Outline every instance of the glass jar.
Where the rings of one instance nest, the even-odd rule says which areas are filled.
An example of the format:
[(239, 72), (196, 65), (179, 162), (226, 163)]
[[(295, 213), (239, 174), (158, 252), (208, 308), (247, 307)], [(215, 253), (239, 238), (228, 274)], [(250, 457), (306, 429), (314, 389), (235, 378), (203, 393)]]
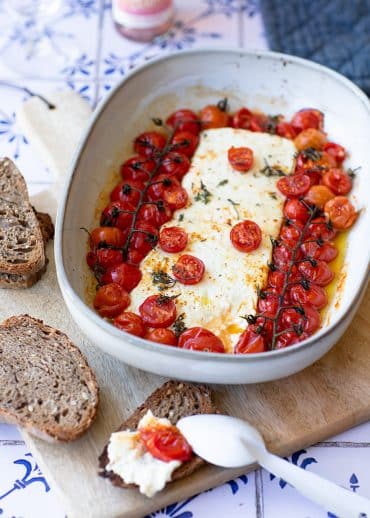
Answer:
[(167, 31), (171, 26), (173, 17), (174, 9), (172, 0), (112, 0), (112, 14), (115, 25), (118, 31), (124, 36), (135, 41), (148, 42)]

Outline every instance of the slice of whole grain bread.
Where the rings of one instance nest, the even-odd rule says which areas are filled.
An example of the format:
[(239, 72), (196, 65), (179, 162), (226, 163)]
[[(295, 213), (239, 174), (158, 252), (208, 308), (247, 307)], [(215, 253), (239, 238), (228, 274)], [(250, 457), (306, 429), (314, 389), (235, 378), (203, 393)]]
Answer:
[(98, 388), (95, 377), (82, 354), (65, 334), (27, 315), (9, 317), (0, 327), (0, 420), (24, 427), (28, 432), (50, 441), (72, 441), (82, 435), (91, 425), (96, 415), (98, 403)]
[[(168, 381), (151, 394), (143, 404), (134, 411), (132, 415), (123, 422), (117, 431), (122, 431), (126, 430), (135, 431), (141, 418), (146, 414), (150, 409), (156, 418), (167, 418), (174, 426), (183, 417), (199, 414), (207, 414), (218, 413), (213, 403), (211, 392), (209, 388), (203, 385), (190, 384), (182, 382)], [(100, 476), (107, 478), (115, 485), (123, 488), (136, 487), (134, 484), (126, 484), (120, 476), (111, 471), (107, 471), (106, 467), (109, 462), (107, 450), (108, 446), (107, 444), (99, 458)], [(205, 463), (202, 459), (195, 455), (193, 455), (192, 459), (182, 464), (173, 472), (172, 481), (188, 476)]]
[(7, 158), (1, 158), (0, 163), (0, 273), (26, 275), (31, 275), (43, 269), (45, 265), (45, 255), (43, 238), (39, 222), (29, 200), (26, 184), (21, 174), (13, 162)]

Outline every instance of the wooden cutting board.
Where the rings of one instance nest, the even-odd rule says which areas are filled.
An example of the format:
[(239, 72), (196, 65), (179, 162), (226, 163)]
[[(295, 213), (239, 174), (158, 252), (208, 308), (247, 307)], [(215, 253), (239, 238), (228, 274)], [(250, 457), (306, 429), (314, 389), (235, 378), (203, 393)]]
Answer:
[[(157, 376), (128, 367), (99, 351), (82, 336), (66, 310), (56, 280), (52, 249), (50, 244), (48, 252), (50, 260), (47, 273), (41, 282), (29, 290), (12, 292), (0, 290), (1, 317), (27, 312), (66, 332), (83, 351), (94, 369), (101, 389), (101, 402), (97, 421), (83, 438), (72, 444), (50, 445), (24, 433), (25, 439), (50, 482), (61, 498), (61, 504), (70, 518), (123, 518), (140, 517), (163, 506), (218, 485), (251, 470), (255, 467), (228, 470), (209, 466), (201, 469), (191, 477), (173, 484), (153, 499), (142, 496), (135, 490), (122, 490), (111, 486), (109, 482), (97, 476), (97, 459), (110, 434), (131, 411), (165, 380)], [(214, 386), (217, 405), (221, 411), (246, 419), (261, 431), (272, 451), (285, 455), (323, 440), (370, 418), (370, 288), (355, 319), (343, 338), (323, 359), (300, 373), (279, 381), (251, 386)]]

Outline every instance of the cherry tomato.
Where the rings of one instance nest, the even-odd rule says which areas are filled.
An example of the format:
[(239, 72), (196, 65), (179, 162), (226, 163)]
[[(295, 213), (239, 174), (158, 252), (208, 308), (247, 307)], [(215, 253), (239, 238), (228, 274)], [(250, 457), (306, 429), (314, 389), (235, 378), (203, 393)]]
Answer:
[(337, 165), (341, 165), (346, 157), (346, 153), (345, 148), (340, 145), (333, 142), (327, 142), (324, 147), (324, 151), (333, 156), (336, 161)]
[(325, 307), (328, 301), (328, 297), (326, 292), (324, 288), (313, 283), (308, 283), (308, 289), (304, 288), (302, 284), (296, 284), (290, 288), (290, 296), (292, 303), (303, 304), (309, 303), (318, 310), (319, 310)]
[(143, 322), (140, 316), (134, 313), (130, 312), (123, 312), (116, 317), (113, 322), (114, 325), (121, 330), (139, 337), (144, 337), (145, 333), (145, 327)]
[(145, 254), (143, 254), (140, 252), (134, 249), (131, 249), (129, 248), (127, 256), (127, 263), (131, 265), (138, 266), (145, 257)]
[(310, 257), (316, 260), (322, 260), (320, 261), (330, 262), (336, 258), (338, 254), (338, 250), (333, 244), (328, 242), (324, 242), (323, 244), (319, 244), (316, 242), (310, 241), (312, 242), (306, 242), (301, 245), (301, 249), (305, 256)]
[(327, 220), (323, 217), (319, 217), (312, 220), (306, 231), (305, 236), (306, 239), (321, 239), (325, 241), (329, 241), (333, 240), (337, 233), (337, 232)]
[[(295, 327), (300, 327), (302, 331), (308, 334), (312, 334), (314, 332), (319, 328), (321, 321), (319, 312), (312, 305), (305, 303), (300, 306), (303, 313), (297, 311), (293, 308), (286, 309), (282, 311), (280, 319), (280, 323), (281, 329), (288, 329), (293, 328), (295, 332)], [(303, 333), (296, 332), (298, 336)]]
[(188, 109), (179, 109), (171, 114), (166, 120), (166, 124), (171, 127), (178, 131), (186, 131), (198, 135), (200, 131), (200, 122), (197, 114), (192, 111)]
[(173, 183), (170, 188), (165, 188), (163, 195), (164, 200), (172, 210), (177, 210), (183, 208), (187, 205), (188, 199), (188, 195), (185, 189), (181, 186), (175, 186)]
[(142, 156), (151, 156), (157, 154), (163, 150), (166, 144), (166, 140), (165, 136), (158, 132), (154, 131), (149, 131), (141, 134), (134, 140), (134, 148), (135, 152)]
[(304, 202), (300, 200), (296, 199), (290, 199), (285, 203), (284, 208), (284, 214), (286, 218), (293, 221), (297, 220), (304, 223), (309, 219), (310, 214), (309, 210)]
[(214, 336), (202, 336), (195, 338), (189, 338), (185, 343), (183, 347), (185, 349), (200, 351), (207, 352), (221, 353), (225, 353), (224, 346), (222, 342), (217, 336), (213, 335)]
[(284, 348), (288, 346), (293, 345), (299, 342), (300, 341), (300, 337), (295, 333), (290, 331), (287, 331), (280, 335), (276, 341), (275, 345), (275, 349), (279, 349)]
[(188, 200), (188, 196), (186, 191), (179, 182), (176, 177), (169, 177), (165, 175), (159, 175), (148, 189), (148, 196), (151, 201), (160, 200), (164, 200), (172, 210), (177, 210), (186, 206)]
[(286, 277), (285, 272), (277, 270), (273, 271), (269, 271), (268, 278), (268, 285), (271, 287), (275, 288), (279, 291), (281, 291), (283, 287)]
[(278, 123), (276, 127), (276, 134), (282, 137), (288, 138), (289, 139), (293, 139), (296, 137), (297, 133), (293, 126), (290, 123), (282, 121), (283, 122)]
[(262, 239), (262, 235), (260, 227), (254, 222), (249, 220), (245, 220), (238, 223), (231, 229), (230, 234), (230, 238), (233, 245), (236, 249), (242, 252), (250, 252), (256, 250), (260, 246)]
[(153, 457), (165, 462), (176, 460), (183, 462), (189, 461), (192, 456), (192, 449), (184, 437), (176, 427), (172, 426), (158, 426), (150, 428), (143, 428), (139, 429), (140, 438), (144, 443), (147, 449)]
[(309, 189), (311, 184), (310, 179), (307, 175), (303, 174), (295, 175), (290, 175), (280, 178), (277, 183), (278, 188), (285, 196), (290, 197), (301, 196), (306, 193)]
[(329, 284), (333, 280), (334, 274), (329, 267), (326, 262), (318, 260), (314, 266), (308, 261), (301, 262), (298, 266), (300, 272), (307, 280), (316, 284), (320, 286), (325, 286)]
[(201, 124), (203, 129), (219, 128), (226, 127), (228, 124), (229, 117), (226, 111), (222, 111), (218, 106), (214, 105), (208, 105), (201, 110), (200, 115)]
[(138, 251), (145, 256), (148, 253), (155, 247), (158, 241), (158, 229), (155, 227), (143, 221), (137, 222), (135, 230), (132, 235), (130, 243), (130, 249)]
[(118, 248), (123, 246), (125, 242), (125, 238), (123, 232), (119, 229), (115, 227), (103, 226), (94, 229), (90, 234), (90, 245), (92, 249), (96, 248), (103, 243), (109, 245), (113, 246)]
[(164, 252), (173, 253), (177, 253), (182, 251), (186, 248), (188, 240), (188, 236), (185, 230), (179, 227), (166, 227), (161, 231), (159, 241), (159, 245)]
[(265, 294), (261, 297), (259, 297), (257, 307), (259, 312), (267, 314), (272, 317), (274, 317), (275, 316), (279, 306), (279, 300), (277, 295), (276, 294), (268, 293), (269, 294)]
[(327, 201), (334, 197), (334, 193), (325, 185), (312, 185), (311, 187), (305, 196), (305, 200), (310, 204), (314, 205), (320, 209), (322, 209)]
[(173, 299), (164, 295), (152, 295), (145, 299), (143, 303), (139, 307), (139, 312), (144, 323), (150, 327), (157, 328), (168, 327), (176, 320), (176, 306)]
[(253, 115), (251, 111), (249, 109), (245, 108), (241, 108), (238, 112), (236, 112), (232, 118), (232, 127), (236, 128), (245, 129), (249, 129), (251, 119)]
[(323, 151), (319, 151), (315, 152), (315, 150), (308, 152), (308, 150), (302, 150), (298, 155), (296, 161), (296, 172), (299, 173), (311, 174), (313, 176), (313, 180), (312, 184), (318, 183), (317, 179), (320, 179), (321, 174), (323, 170), (328, 169), (332, 167), (336, 167), (336, 162), (334, 158), (327, 153)]
[(165, 328), (158, 328), (147, 331), (145, 338), (154, 342), (167, 345), (173, 346), (177, 346), (177, 338), (175, 334), (172, 330)]
[(173, 186), (177, 188), (181, 186), (181, 185), (177, 178), (173, 176), (171, 177), (165, 174), (161, 174), (154, 178), (151, 184), (148, 189), (147, 193), (149, 200), (153, 201), (162, 200), (164, 193), (165, 189), (172, 188)]
[(156, 167), (155, 161), (150, 159), (145, 156), (138, 155), (129, 159), (122, 164), (120, 168), (120, 173), (123, 180), (142, 182), (148, 181), (150, 175)]
[(358, 215), (355, 209), (350, 201), (346, 197), (342, 196), (337, 196), (329, 200), (325, 205), (324, 210), (325, 214), (336, 230), (345, 230), (349, 228), (353, 225), (356, 220)]
[(212, 332), (207, 329), (200, 327), (192, 327), (183, 332), (179, 337), (178, 341), (178, 345), (180, 348), (184, 348), (186, 341), (189, 339), (197, 338), (202, 337), (211, 337), (215, 336)]
[(136, 208), (140, 200), (141, 191), (144, 189), (144, 184), (141, 182), (131, 180), (129, 181), (124, 180), (118, 184), (112, 191), (110, 195), (111, 202), (120, 201), (129, 203)]
[(267, 131), (268, 119), (266, 115), (258, 113), (254, 113), (251, 118), (249, 126), (249, 130), (255, 132), (262, 132)]
[(168, 221), (172, 218), (172, 211), (169, 207), (167, 203), (158, 201), (158, 203), (153, 203), (149, 202), (142, 205), (139, 210), (137, 220), (139, 223), (144, 222), (155, 227), (159, 227)]
[(313, 128), (315, 129), (322, 130), (324, 117), (322, 113), (318, 110), (314, 109), (302, 109), (294, 114), (293, 119), (292, 117), (291, 123), (294, 128), (298, 133), (309, 128)]
[(98, 248), (96, 252), (96, 263), (104, 269), (115, 266), (123, 262), (123, 258), (122, 251), (108, 248)]
[(92, 251), (89, 251), (86, 255), (86, 261), (88, 265), (91, 270), (94, 270), (96, 263), (97, 260), (96, 253)]
[(240, 336), (238, 341), (235, 347), (234, 352), (236, 354), (241, 354), (260, 353), (265, 351), (265, 345), (263, 336), (254, 332), (249, 326)]
[(335, 195), (345, 195), (351, 190), (352, 186), (352, 181), (349, 175), (340, 169), (334, 168), (331, 169), (323, 175), (322, 180), (323, 185), (327, 186)]
[(141, 279), (142, 275), (141, 271), (136, 267), (132, 265), (125, 263), (121, 263), (121, 264), (108, 268), (106, 272), (102, 275), (102, 281), (104, 284), (113, 283), (117, 283), (128, 292), (130, 292), (137, 286)]
[(205, 266), (203, 262), (199, 259), (191, 255), (183, 254), (185, 255), (181, 255), (176, 263), (172, 268), (173, 274), (176, 279), (183, 284), (187, 285), (191, 285), (199, 283), (202, 279), (205, 272)]
[(254, 160), (253, 150), (247, 147), (240, 147), (236, 148), (231, 146), (228, 151), (228, 160), (231, 166), (236, 170), (240, 172), (244, 173), (248, 171), (252, 168)]
[(101, 218), (100, 222), (102, 226), (115, 226), (122, 230), (124, 230), (131, 226), (133, 218), (133, 213), (135, 209), (134, 205), (126, 201), (114, 201), (109, 204), (102, 212)]
[(163, 158), (159, 171), (160, 173), (165, 175), (169, 177), (172, 176), (176, 176), (180, 181), (183, 177), (188, 171), (190, 167), (190, 160), (186, 155), (182, 153), (170, 152)]
[(298, 150), (303, 150), (308, 148), (312, 148), (318, 150), (322, 150), (327, 141), (327, 139), (324, 133), (314, 128), (309, 128), (302, 131), (298, 134), (294, 140), (294, 144)]
[(291, 225), (286, 224), (281, 227), (280, 234), (279, 238), (288, 246), (292, 247), (296, 245), (297, 242), (302, 235), (303, 223), (297, 220), (293, 224), (289, 224)]
[(111, 318), (115, 317), (124, 311), (130, 304), (130, 296), (119, 284), (111, 283), (100, 287), (99, 288), (95, 296), (93, 304), (95, 308), (101, 316)]
[[(291, 261), (293, 257), (293, 251), (292, 247), (289, 247), (286, 243), (282, 243), (273, 248), (273, 262), (281, 271), (285, 272), (289, 269)], [(303, 257), (302, 251), (298, 249), (295, 253), (295, 260), (298, 260)]]
[(199, 137), (189, 132), (183, 131), (181, 132), (177, 132), (173, 137), (171, 142), (171, 146), (172, 150), (184, 155), (191, 159), (199, 143)]

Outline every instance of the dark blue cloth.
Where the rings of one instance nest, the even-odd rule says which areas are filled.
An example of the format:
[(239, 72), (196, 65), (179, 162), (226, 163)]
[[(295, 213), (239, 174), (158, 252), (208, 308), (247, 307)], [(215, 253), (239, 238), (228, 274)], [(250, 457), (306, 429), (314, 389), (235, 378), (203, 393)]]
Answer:
[(261, 10), (265, 26), (265, 31), (271, 50), (287, 53), (310, 59), (330, 67), (348, 77), (370, 95), (370, 0), (260, 0)]

